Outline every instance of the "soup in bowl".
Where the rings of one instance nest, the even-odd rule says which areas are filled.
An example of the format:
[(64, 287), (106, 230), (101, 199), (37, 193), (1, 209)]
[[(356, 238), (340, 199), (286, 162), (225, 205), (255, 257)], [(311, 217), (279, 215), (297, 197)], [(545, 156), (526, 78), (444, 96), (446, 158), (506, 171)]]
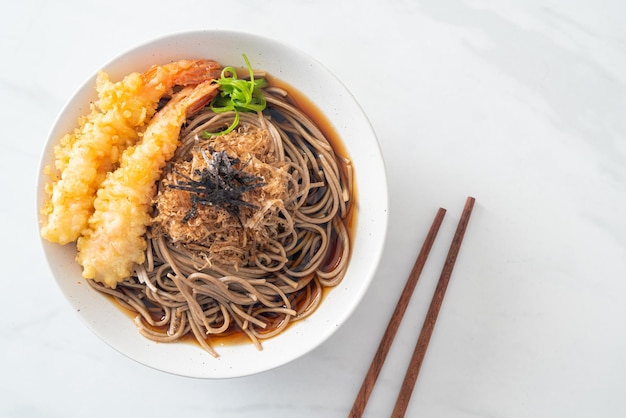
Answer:
[(114, 349), (147, 366), (178, 375), (205, 378), (245, 376), (278, 367), (308, 353), (331, 336), (353, 312), (372, 281), (382, 251), (387, 225), (387, 190), (384, 166), (376, 136), (361, 107), (341, 82), (315, 59), (290, 46), (251, 34), (221, 31), (197, 31), (166, 36), (138, 46), (107, 63), (71, 97), (54, 124), (42, 155), (37, 200), (43, 248), (55, 280), (70, 303), (89, 328)]

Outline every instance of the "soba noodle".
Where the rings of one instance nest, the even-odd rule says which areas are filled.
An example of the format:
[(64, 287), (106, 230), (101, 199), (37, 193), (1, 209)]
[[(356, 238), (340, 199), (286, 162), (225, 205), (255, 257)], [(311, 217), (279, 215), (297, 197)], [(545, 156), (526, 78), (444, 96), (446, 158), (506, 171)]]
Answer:
[[(264, 90), (268, 108), (262, 113), (241, 113), (238, 132), (263, 132), (267, 142), (257, 151), (232, 155), (236, 146), (223, 145), (219, 136), (203, 139), (202, 132), (216, 132), (233, 122), (234, 113), (213, 113), (208, 107), (188, 120), (181, 133), (181, 144), (160, 182), (154, 213), (155, 224), (149, 229), (145, 263), (137, 267), (135, 274), (112, 289), (91, 280), (87, 281), (98, 290), (113, 297), (124, 307), (136, 314), (135, 322), (141, 334), (156, 342), (173, 342), (191, 334), (211, 355), (218, 356), (211, 344), (211, 337), (242, 331), (260, 350), (261, 341), (281, 333), (291, 322), (307, 317), (316, 309), (322, 298), (323, 288), (337, 285), (344, 278), (350, 253), (350, 239), (347, 225), (353, 205), (351, 169), (349, 160), (336, 154), (331, 144), (321, 131), (291, 100), (286, 91), (273, 86)], [(227, 164), (237, 164), (241, 172), (257, 167), (256, 177), (260, 181), (241, 197), (247, 201), (231, 211), (208, 204), (198, 204), (177, 225), (192, 224), (199, 213), (224, 225), (224, 232), (216, 237), (215, 231), (208, 230), (193, 239), (171, 238), (176, 234), (163, 226), (173, 222), (169, 213), (164, 215), (159, 208), (159, 198), (166, 199), (169, 193), (187, 194), (176, 187), (201, 172), (198, 167), (183, 174), (178, 171), (191, 164), (217, 162), (216, 158), (229, 158)], [(255, 192), (259, 200), (253, 201), (251, 197)]]

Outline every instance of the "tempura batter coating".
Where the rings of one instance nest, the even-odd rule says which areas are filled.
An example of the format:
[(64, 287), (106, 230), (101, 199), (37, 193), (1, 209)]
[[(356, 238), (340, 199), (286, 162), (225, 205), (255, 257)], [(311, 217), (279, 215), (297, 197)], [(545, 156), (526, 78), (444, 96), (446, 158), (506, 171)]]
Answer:
[(42, 207), (42, 213), (46, 218), (41, 229), (41, 236), (49, 241), (65, 244), (76, 240), (87, 225), (87, 221), (93, 212), (93, 203), (97, 190), (109, 171), (115, 167), (123, 151), (139, 139), (147, 123), (154, 114), (159, 101), (164, 95), (169, 94), (175, 85), (195, 85), (219, 74), (219, 65), (213, 61), (203, 60), (183, 60), (165, 65), (153, 67), (143, 74), (132, 73), (119, 82), (111, 82), (106, 73), (100, 72), (97, 77), (96, 85), (98, 100), (91, 105), (90, 113), (78, 120), (79, 125), (74, 131), (64, 136), (55, 150), (55, 167), (58, 174), (54, 174), (52, 168), (47, 169), (54, 178), (46, 189), (50, 199)]
[(83, 276), (100, 282), (114, 289), (118, 283), (131, 275), (135, 264), (144, 262), (146, 244), (144, 236), (147, 226), (151, 221), (150, 210), (153, 197), (155, 193), (155, 182), (160, 178), (162, 170), (168, 160), (171, 159), (178, 145), (181, 126), (188, 114), (196, 111), (215, 96), (218, 87), (211, 80), (194, 87), (188, 87), (175, 94), (168, 104), (156, 114), (149, 123), (140, 142), (136, 145), (128, 148), (122, 155), (119, 168), (109, 174), (103, 182), (94, 202), (95, 211), (88, 221), (88, 226), (78, 240), (78, 261), (83, 267)]

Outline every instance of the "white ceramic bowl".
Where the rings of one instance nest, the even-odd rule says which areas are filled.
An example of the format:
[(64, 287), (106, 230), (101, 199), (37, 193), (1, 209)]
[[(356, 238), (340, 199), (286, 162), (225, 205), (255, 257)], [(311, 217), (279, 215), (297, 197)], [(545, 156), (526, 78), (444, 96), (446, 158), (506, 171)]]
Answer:
[[(241, 66), (244, 52), (254, 68), (263, 70), (295, 87), (321, 109), (339, 135), (353, 161), (357, 183), (358, 217), (349, 270), (340, 285), (330, 291), (317, 311), (310, 317), (293, 325), (280, 335), (263, 342), (263, 350), (259, 351), (251, 344), (215, 346), (220, 356), (217, 360), (193, 343), (155, 343), (144, 338), (138, 333), (132, 320), (110, 301), (93, 290), (81, 277), (81, 268), (75, 261), (76, 250), (74, 245), (61, 246), (42, 240), (43, 249), (54, 277), (70, 304), (90, 329), (109, 345), (130, 358), (150, 367), (178, 375), (202, 378), (220, 378), (244, 376), (275, 368), (306, 354), (326, 340), (343, 324), (359, 303), (371, 282), (382, 252), (387, 225), (387, 188), (385, 171), (378, 143), (368, 119), (352, 95), (326, 68), (305, 53), (284, 44), (254, 35), (224, 31), (199, 31), (169, 35), (144, 44), (121, 55), (102, 67), (114, 81), (129, 73), (146, 70), (149, 66), (185, 58), (211, 58), (225, 65)], [(69, 100), (51, 129), (41, 160), (40, 172), (53, 161), (53, 147), (63, 135), (74, 128), (78, 117), (88, 112), (90, 100), (95, 98), (95, 73)], [(38, 189), (38, 208), (43, 202), (46, 177), (40, 174)]]

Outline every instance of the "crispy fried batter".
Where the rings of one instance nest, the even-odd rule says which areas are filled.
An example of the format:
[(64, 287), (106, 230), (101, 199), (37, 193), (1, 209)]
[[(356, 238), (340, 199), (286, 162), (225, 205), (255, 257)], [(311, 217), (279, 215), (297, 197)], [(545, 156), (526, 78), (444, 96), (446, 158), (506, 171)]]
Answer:
[(95, 212), (89, 219), (88, 226), (78, 240), (78, 261), (83, 267), (83, 277), (94, 279), (112, 288), (116, 288), (117, 283), (131, 275), (135, 263), (143, 263), (146, 244), (144, 236), (146, 227), (150, 222), (150, 209), (155, 190), (155, 183), (161, 175), (162, 168), (173, 155), (178, 145), (180, 128), (188, 113), (199, 108), (212, 98), (217, 93), (217, 86), (209, 80), (195, 87), (188, 87), (175, 94), (170, 102), (151, 119), (141, 141), (136, 146), (128, 147), (121, 156), (119, 168), (109, 174), (103, 182), (94, 203)]
[(196, 84), (219, 75), (219, 65), (213, 61), (203, 60), (183, 60), (161, 66), (155, 66), (143, 74), (133, 73), (116, 83), (111, 82), (106, 73), (100, 72), (97, 77), (96, 85), (98, 100), (91, 105), (90, 113), (80, 118), (76, 129), (64, 136), (55, 148), (55, 171), (51, 167), (46, 170), (53, 178), (46, 188), (49, 198), (41, 210), (45, 218), (41, 231), (42, 237), (50, 241), (65, 244), (76, 240), (80, 235), (93, 211), (93, 203), (97, 190), (109, 171), (114, 169), (123, 151), (139, 139), (147, 123), (153, 115), (160, 99), (176, 85)]

